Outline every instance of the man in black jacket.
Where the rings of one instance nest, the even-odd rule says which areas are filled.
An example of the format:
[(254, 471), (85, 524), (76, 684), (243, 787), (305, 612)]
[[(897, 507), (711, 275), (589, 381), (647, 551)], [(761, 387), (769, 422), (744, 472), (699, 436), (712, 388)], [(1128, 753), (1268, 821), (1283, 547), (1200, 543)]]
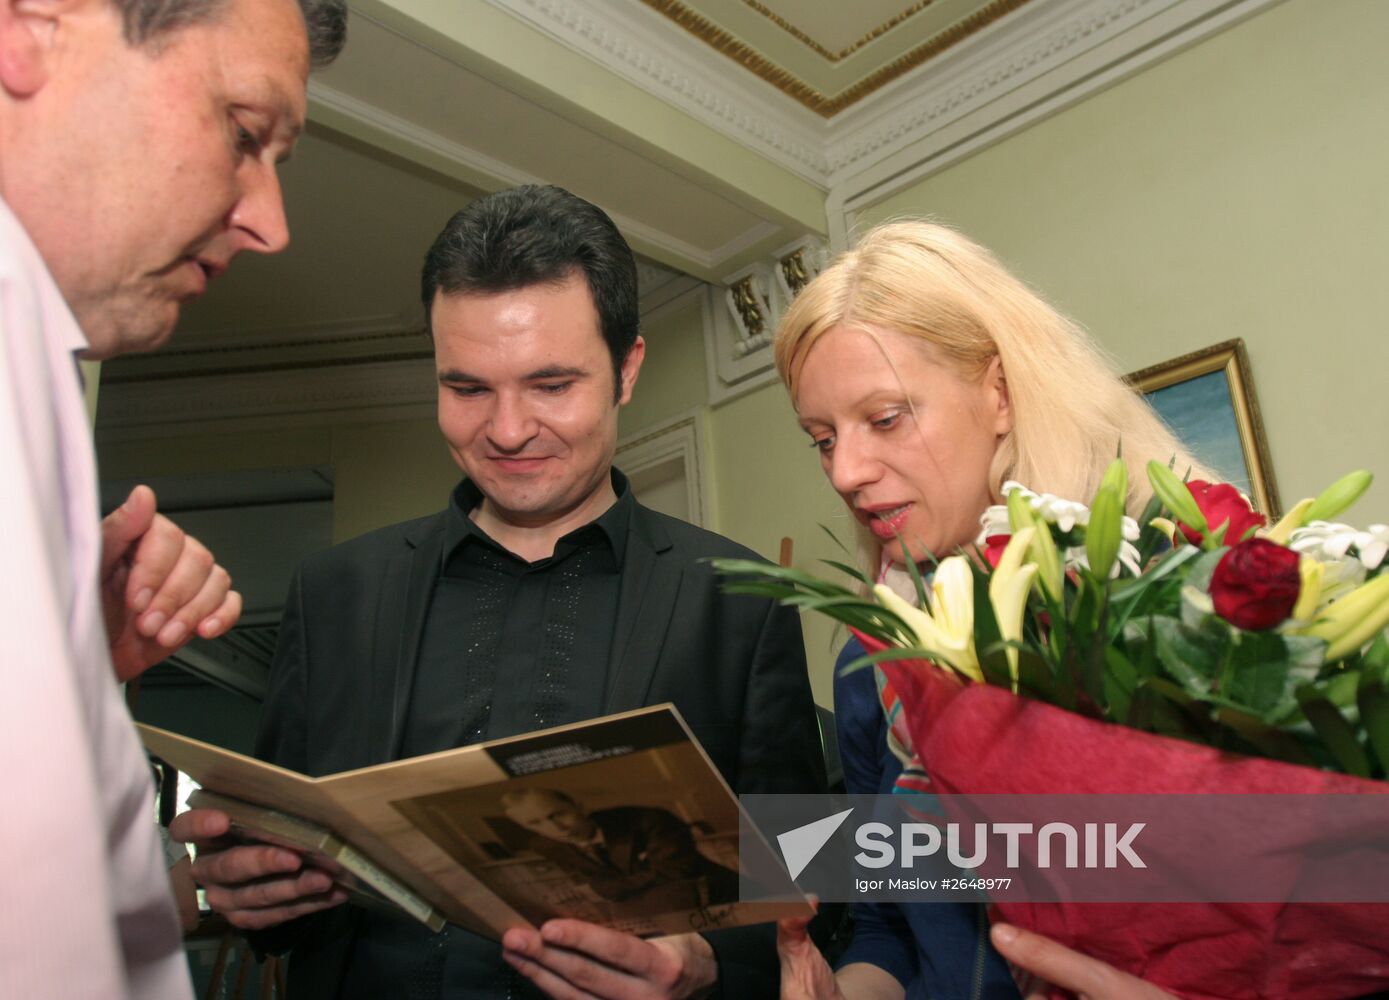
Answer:
[[(815, 792), (823, 785), (823, 767), (796, 615), (763, 600), (723, 594), (706, 558), (752, 554), (724, 538), (641, 507), (613, 463), (619, 407), (629, 400), (646, 350), (638, 326), (635, 261), (625, 241), (602, 210), (558, 188), (525, 187), (482, 198), (451, 219), (426, 256), (422, 292), (435, 345), (441, 431), (466, 477), (442, 513), (368, 534), (305, 561), (291, 586), (257, 748), (261, 757), (318, 776), (667, 701), (675, 703), (731, 786), (739, 792)], [(274, 950), (291, 949), (291, 994), (330, 997), (508, 997), (521, 995), (527, 979), (550, 994), (611, 996), (774, 995), (777, 965), (769, 927), (649, 940), (568, 919), (508, 932), (502, 947), (454, 927), (438, 939), (406, 921), (341, 906), (342, 894), (291, 852), (265, 847), (242, 847), (200, 856), (196, 871), (211, 904)], [(183, 817), (176, 833), (205, 842), (224, 831), (220, 813)]]

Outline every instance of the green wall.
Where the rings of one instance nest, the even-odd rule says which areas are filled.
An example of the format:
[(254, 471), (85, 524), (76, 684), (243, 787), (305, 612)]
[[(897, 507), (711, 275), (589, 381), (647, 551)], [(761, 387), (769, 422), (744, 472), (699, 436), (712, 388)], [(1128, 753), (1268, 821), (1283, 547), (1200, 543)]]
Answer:
[(1277, 480), (1285, 507), (1354, 467), (1370, 467), (1380, 479), (1349, 517), (1363, 523), (1389, 519), (1389, 394), (1381, 390), (1385, 317), (1389, 314), (1389, 186), (1384, 182), (1389, 156), (1389, 62), (1383, 55), (1389, 32), (1389, 5), (1379, 0), (1289, 0), (860, 213), (862, 222), (927, 213), (957, 226), (992, 249), (1101, 341), (1129, 371), (1236, 336), (1246, 341)]
[(433, 513), (443, 508), (461, 477), (433, 418), (370, 424), (356, 424), (336, 429), (333, 436), (333, 463), (335, 478), (333, 541), (339, 542), (389, 524)]
[[(777, 383), (734, 400), (713, 411), (711, 425), (714, 506), (718, 514), (714, 529), (774, 560), (779, 556), (781, 537), (793, 539), (793, 564), (800, 568), (830, 573), (819, 558), (846, 558), (820, 528), (829, 527), (848, 547), (854, 544), (851, 522), (843, 505), (824, 477), (808, 437), (800, 430), (784, 389)], [(802, 617), (813, 691), (819, 704), (832, 705), (831, 679), (835, 653), (844, 639), (823, 616)]]
[(653, 317), (643, 320), (641, 333), (646, 343), (646, 357), (631, 400), (620, 414), (619, 435), (625, 437), (707, 403), (707, 392), (701, 303), (702, 291), (697, 290), (681, 297), (655, 312)]

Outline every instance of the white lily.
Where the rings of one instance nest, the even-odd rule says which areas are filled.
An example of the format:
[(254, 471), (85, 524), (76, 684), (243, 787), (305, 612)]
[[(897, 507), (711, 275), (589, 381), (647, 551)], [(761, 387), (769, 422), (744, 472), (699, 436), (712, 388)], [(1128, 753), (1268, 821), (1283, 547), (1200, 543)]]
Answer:
[[(989, 581), (989, 595), (1002, 640), (1009, 642), (1021, 641), (1023, 632), (1022, 625), (1027, 596), (1038, 568), (1035, 564), (1022, 565), (1036, 527), (1026, 527), (1011, 537)], [(1006, 650), (1013, 690), (1016, 694), (1018, 687), (1018, 650), (1010, 647)]]
[[(1137, 576), (1141, 574), (1138, 549), (1130, 542), (1124, 539), (1120, 544), (1116, 561), (1109, 574), (1111, 579), (1121, 576), (1121, 571), (1127, 570), (1130, 575)], [(1082, 567), (1089, 569), (1088, 555), (1085, 546), (1069, 547), (1064, 554), (1064, 559), (1067, 570)]]
[(993, 505), (988, 507), (980, 519), (981, 531), (976, 541), (979, 546), (985, 546), (988, 537), (1010, 535), (1011, 529), (1007, 505)]
[(1361, 531), (1349, 525), (1322, 521), (1314, 521), (1293, 531), (1288, 544), (1294, 550), (1324, 562), (1339, 562), (1351, 558), (1357, 559), (1365, 570), (1370, 571), (1379, 567), (1389, 550), (1389, 526), (1377, 523)]
[(984, 681), (975, 648), (973, 632), (974, 616), (972, 571), (965, 557), (956, 555), (943, 560), (937, 567), (927, 591), (928, 609), (917, 608), (904, 600), (889, 588), (881, 584), (873, 586), (873, 594), (878, 602), (901, 617), (916, 636), (919, 645), (933, 656), (974, 681)]
[(1082, 526), (1088, 524), (1090, 509), (1084, 504), (1052, 495), (1035, 493), (1016, 481), (1008, 481), (1003, 484), (1002, 492), (1005, 497), (1016, 491), (1021, 493), (1027, 500), (1030, 507), (1042, 520), (1055, 525), (1064, 533), (1070, 531), (1078, 524)]
[[(1026, 499), (1028, 506), (1039, 520), (1055, 525), (1063, 532), (1068, 532), (1077, 525), (1088, 526), (1091, 512), (1085, 505), (1048, 494), (1037, 494), (1013, 480), (1004, 483), (1002, 492), (1006, 496), (1017, 490)], [(1122, 516), (1121, 521), (1121, 541), (1117, 561), (1111, 572), (1111, 578), (1116, 577), (1124, 570), (1135, 577), (1140, 574), (1139, 554), (1135, 544), (1140, 537), (1140, 528), (1132, 517)], [(982, 548), (990, 537), (1010, 535), (1011, 529), (1007, 505), (992, 505), (980, 517), (981, 530), (975, 542)], [(1064, 550), (1063, 560), (1066, 569), (1090, 568), (1085, 546), (1075, 546)]]

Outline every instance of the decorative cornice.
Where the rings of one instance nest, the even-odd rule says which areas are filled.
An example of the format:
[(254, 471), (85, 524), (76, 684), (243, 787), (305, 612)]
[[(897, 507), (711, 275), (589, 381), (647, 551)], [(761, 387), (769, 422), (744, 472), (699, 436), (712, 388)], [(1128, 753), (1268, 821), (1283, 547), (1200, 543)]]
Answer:
[[(948, 55), (926, 69), (922, 76), (958, 82), (958, 89), (947, 90), (944, 106), (931, 102), (916, 109), (897, 100), (883, 106), (886, 112), (878, 119), (866, 119), (848, 143), (865, 143), (844, 153), (843, 166), (835, 172), (826, 207), (833, 249), (847, 247), (858, 213), (991, 145), (1259, 12), (1283, 0), (1109, 0), (1084, 3), (1085, 18), (1069, 6), (1051, 9), (1043, 5), (1024, 9), (1008, 29), (1016, 36), (1010, 49)], [(972, 99), (970, 89), (991, 85), (983, 76), (990, 67), (1013, 74), (1007, 85), (979, 99)], [(881, 144), (867, 140), (883, 132), (886, 124), (903, 136)], [(1034, 54), (1053, 53), (1034, 67), (1029, 61)], [(962, 113), (948, 105), (958, 99), (970, 107)], [(919, 117), (934, 113), (940, 117), (923, 126)]]
[[(1071, 86), (1084, 73), (1082, 56), (1152, 19), (1165, 16), (1173, 33), (1204, 23), (1213, 31), (1274, 0), (1076, 0), (1064, 4), (1012, 2), (1011, 16), (1004, 18), (995, 4), (993, 22), (862, 99), (846, 121), (825, 121), (755, 79), (736, 79), (716, 64), (704, 43), (661, 29), (666, 19), (643, 6), (623, 7), (594, 0), (487, 0), (499, 8), (713, 128), (815, 184), (830, 187), (926, 137), (986, 109), (1027, 82), (1053, 73), (1057, 92)], [(645, 13), (652, 23), (645, 24), (630, 12)], [(1201, 37), (1199, 26), (1187, 41)]]
[(584, 55), (647, 92), (747, 146), (813, 183), (824, 184), (826, 176), (823, 123), (813, 114), (756, 80), (736, 81), (712, 67), (707, 49), (702, 44), (669, 31), (667, 21), (654, 12), (635, 9), (651, 18), (648, 25), (599, 0), (487, 0), (495, 6), (569, 48)]
[(905, 53), (837, 94), (826, 95), (678, 0), (640, 0), (645, 4), (678, 25), (688, 33), (739, 64), (818, 115), (830, 118), (1025, 4), (1030, 0), (996, 0)]
[(998, 43), (985, 52), (969, 53), (969, 64), (945, 59), (926, 68), (908, 93), (902, 93), (871, 120), (831, 142), (827, 148), (828, 167), (833, 179), (838, 177), (966, 116), (1024, 83), (1042, 75), (1119, 34), (1160, 9), (1179, 5), (1184, 0), (1090, 0), (1061, 20), (1038, 8), (1041, 17), (1025, 19), (1027, 31), (1012, 39), (995, 36)]
[(936, 0), (918, 0), (907, 8), (874, 28), (853, 43), (837, 51), (831, 51), (789, 22), (756, 0), (743, 0), (744, 5), (758, 13), (819, 55), (833, 63), (838, 63), (932, 4)]

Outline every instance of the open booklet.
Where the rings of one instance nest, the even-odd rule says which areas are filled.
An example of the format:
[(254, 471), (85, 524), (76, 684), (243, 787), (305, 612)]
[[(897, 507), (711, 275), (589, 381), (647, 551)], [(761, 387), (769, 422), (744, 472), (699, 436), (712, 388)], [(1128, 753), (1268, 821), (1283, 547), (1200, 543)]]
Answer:
[[(437, 931), (448, 921), (495, 939), (514, 926), (532, 926), (563, 915), (642, 935), (714, 930), (812, 912), (672, 704), (665, 704), (590, 721), (315, 779), (156, 727), (138, 726), (146, 747), (202, 785), (197, 803), (229, 812), (238, 837), (298, 847), (362, 901), (389, 902)], [(781, 873), (775, 885), (739, 879), (741, 827), (742, 870)]]

